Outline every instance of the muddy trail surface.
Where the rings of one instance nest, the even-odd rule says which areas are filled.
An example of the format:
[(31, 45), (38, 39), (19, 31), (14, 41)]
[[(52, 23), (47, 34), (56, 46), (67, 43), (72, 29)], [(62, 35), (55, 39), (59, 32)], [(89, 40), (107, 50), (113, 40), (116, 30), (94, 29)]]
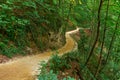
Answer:
[[(6, 63), (0, 64), (0, 80), (35, 80), (36, 78), (37, 73), (38, 75), (38, 68), (41, 66), (39, 65), (41, 61), (48, 61), (48, 60), (53, 53), (56, 53), (52, 51), (49, 52), (46, 52), (35, 55), (28, 56), (16, 59), (12, 61), (10, 61)], [(56, 51), (60, 54), (58, 55), (62, 55), (66, 53), (74, 50), (75, 48), (76, 50), (76, 43), (70, 35), (70, 34), (74, 34), (74, 33), (78, 32), (78, 29), (74, 30), (71, 31), (67, 32), (66, 33), (66, 44), (61, 48)]]

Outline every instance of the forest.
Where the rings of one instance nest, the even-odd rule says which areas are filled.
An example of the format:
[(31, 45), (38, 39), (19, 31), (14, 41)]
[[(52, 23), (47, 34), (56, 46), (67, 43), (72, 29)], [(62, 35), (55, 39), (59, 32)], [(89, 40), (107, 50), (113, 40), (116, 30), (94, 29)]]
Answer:
[[(0, 80), (120, 80), (120, 0), (0, 0)], [(29, 73), (36, 71), (36, 67), (37, 66), (38, 73), (33, 75)], [(29, 66), (35, 66), (35, 67), (30, 67), (32, 71), (28, 72), (25, 70), (29, 69)], [(14, 69), (14, 71), (10, 71)]]

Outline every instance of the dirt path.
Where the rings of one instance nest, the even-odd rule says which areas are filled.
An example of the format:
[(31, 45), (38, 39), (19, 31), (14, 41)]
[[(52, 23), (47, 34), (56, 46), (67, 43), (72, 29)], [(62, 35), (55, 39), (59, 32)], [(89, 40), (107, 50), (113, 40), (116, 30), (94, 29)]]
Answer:
[[(35, 80), (37, 72), (36, 72), (39, 67), (40, 61), (48, 60), (50, 57), (54, 52), (50, 51), (52, 52), (46, 52), (32, 56), (29, 56), (14, 60), (15, 61), (10, 61), (6, 63), (2, 64), (0, 64), (0, 80)], [(71, 51), (74, 49), (75, 49), (75, 45), (76, 45), (75, 41), (70, 37), (70, 33), (71, 34), (79, 30), (77, 30), (77, 28), (76, 30), (70, 31), (66, 33), (66, 43), (62, 48), (58, 49), (59, 55), (61, 55)]]

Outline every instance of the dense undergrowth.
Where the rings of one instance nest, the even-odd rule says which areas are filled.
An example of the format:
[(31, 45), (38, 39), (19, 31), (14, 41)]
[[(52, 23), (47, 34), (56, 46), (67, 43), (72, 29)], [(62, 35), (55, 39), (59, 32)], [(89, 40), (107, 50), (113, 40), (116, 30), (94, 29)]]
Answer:
[[(73, 6), (71, 10), (71, 13), (74, 13), (70, 15), (72, 21), (77, 27), (90, 28), (90, 30), (89, 31), (85, 31), (84, 29), (80, 31), (80, 39), (81, 40), (77, 41), (78, 45), (78, 51), (75, 52), (71, 52), (66, 55), (64, 55), (61, 57), (59, 57), (55, 55), (52, 58), (43, 68), (45, 68), (48, 72), (52, 72), (49, 74), (55, 74), (54, 76), (58, 77), (55, 79), (62, 80), (66, 77), (69, 76), (73, 78), (76, 80), (80, 79), (81, 80), (120, 80), (120, 67), (119, 69), (120, 63), (120, 54), (119, 56), (120, 50), (120, 28), (119, 30), (120, 22), (120, 1), (118, 0), (73, 0)], [(39, 78), (41, 78), (43, 74), (42, 75), (40, 74)], [(77, 68), (75, 68), (75, 65), (77, 65)], [(87, 33), (88, 33), (88, 35), (84, 34)]]
[[(7, 55), (5, 56), (11, 57), (19, 53), (25, 54), (28, 52), (25, 52), (27, 46), (31, 48), (36, 47), (40, 50), (42, 51), (52, 46), (51, 44), (47, 43), (47, 45), (46, 46), (46, 42), (50, 42), (50, 40), (54, 42), (58, 39), (50, 39), (50, 37), (55, 35), (60, 37), (55, 37), (57, 38), (61, 37), (61, 41), (64, 45), (65, 36), (64, 38), (65, 31), (65, 27), (67, 20), (66, 16), (68, 15), (68, 9), (67, 7), (65, 11), (61, 9), (65, 8), (68, 4), (68, 1), (66, 5), (61, 4), (64, 2), (60, 2), (58, 5), (59, 1), (49, 0), (51, 1), (45, 0), (1, 0), (0, 3), (0, 54)], [(32, 46), (32, 44), (35, 44), (35, 46)], [(53, 35), (51, 34), (54, 33)], [(55, 46), (54, 43), (53, 45)], [(53, 48), (55, 48), (54, 46)], [(56, 46), (57, 48), (57, 45)]]
[[(103, 58), (101, 66), (103, 69), (95, 79), (94, 75), (96, 71), (97, 67), (96, 63), (97, 64), (99, 59), (99, 55), (97, 54), (93, 55), (87, 66), (84, 65), (88, 56), (88, 55), (87, 51), (88, 52), (90, 47), (89, 47), (87, 42), (89, 41), (89, 37), (85, 35), (87, 34), (85, 33), (84, 32), (80, 40), (78, 40), (74, 38), (77, 41), (78, 45), (78, 50), (70, 52), (61, 56), (58, 56), (58, 53), (55, 54), (51, 56), (51, 59), (47, 62), (48, 63), (44, 62), (41, 64), (39, 64), (43, 67), (40, 68), (40, 74), (38, 75), (38, 79), (41, 80), (91, 80), (89, 79), (98, 80), (118, 80), (120, 79), (119, 68), (119, 64), (116, 64), (117, 63), (119, 62), (112, 62), (114, 60), (114, 56), (116, 55), (115, 53), (113, 57), (112, 55), (111, 58), (111, 62), (108, 63), (106, 64), (104, 59), (106, 58)], [(117, 61), (120, 58), (116, 58)], [(114, 75), (113, 73), (115, 72), (116, 74)], [(98, 48), (99, 48), (99, 46), (95, 47)], [(104, 57), (106, 56), (105, 54)], [(115, 63), (116, 65), (114, 65)]]
[[(64, 42), (65, 38), (65, 34), (66, 30), (71, 30), (77, 27), (88, 28), (90, 29), (88, 31), (84, 31), (84, 29), (80, 31), (80, 40), (76, 40), (78, 44), (78, 50), (74, 52), (70, 52), (67, 54), (60, 57), (56, 55), (52, 56), (48, 63), (44, 64), (41, 70), (41, 74), (38, 76), (39, 80), (55, 80), (60, 79), (66, 80), (71, 79), (69, 80), (74, 80), (73, 78), (84, 80), (120, 80), (120, 27), (120, 1), (118, 0), (0, 0), (0, 54), (7, 55), (5, 56), (11, 57), (14, 55), (19, 54), (17, 53), (25, 54), (26, 48), (27, 47), (31, 47), (32, 43), (32, 42), (36, 45), (39, 50), (43, 51), (48, 48), (55, 44), (54, 42), (56, 39), (60, 42)], [(52, 39), (50, 39), (52, 33), (53, 35), (57, 34), (61, 34), (56, 36), (60, 36), (63, 40), (59, 40), (59, 38), (57, 37), (52, 36)], [(57, 47), (56, 45), (51, 48), (54, 49)], [(53, 41), (53, 43), (49, 44), (50, 41)], [(84, 33), (88, 33), (87, 35)]]

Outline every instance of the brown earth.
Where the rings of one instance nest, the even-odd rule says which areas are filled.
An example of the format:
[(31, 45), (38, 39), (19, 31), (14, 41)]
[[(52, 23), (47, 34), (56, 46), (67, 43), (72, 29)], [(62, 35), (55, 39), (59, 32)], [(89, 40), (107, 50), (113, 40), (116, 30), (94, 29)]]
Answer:
[[(46, 60), (44, 61), (48, 61), (48, 60), (53, 53), (56, 53), (52, 51), (49, 52), (45, 52), (41, 54), (33, 55), (20, 58), (16, 59), (12, 61), (7, 61), (9, 62), (0, 64), (0, 80), (35, 80), (36, 78), (37, 73), (38, 75), (38, 69), (40, 66), (39, 67), (40, 61)], [(70, 33), (66, 33), (66, 43), (62, 48), (58, 49), (59, 55), (63, 55), (63, 54), (71, 51), (74, 50), (75, 46), (76, 46), (75, 42), (70, 36), (71, 33), (72, 35), (72, 32), (68, 32)]]
[(0, 55), (0, 63), (5, 63), (9, 61), (11, 59), (3, 55)]

